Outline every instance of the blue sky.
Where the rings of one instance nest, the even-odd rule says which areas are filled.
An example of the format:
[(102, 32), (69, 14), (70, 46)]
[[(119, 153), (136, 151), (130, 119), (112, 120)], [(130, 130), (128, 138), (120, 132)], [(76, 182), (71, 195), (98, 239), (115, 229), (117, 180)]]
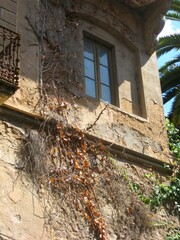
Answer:
[[(171, 34), (180, 33), (180, 22), (168, 20), (167, 19), (165, 25), (163, 29), (159, 35), (158, 38), (161, 37), (166, 36)], [(158, 66), (161, 67), (165, 62), (170, 60), (173, 59), (177, 52), (175, 51), (171, 51), (170, 53), (166, 54), (158, 59)], [(167, 115), (171, 108), (172, 102), (173, 101), (170, 101), (164, 105), (164, 109), (165, 115)]]

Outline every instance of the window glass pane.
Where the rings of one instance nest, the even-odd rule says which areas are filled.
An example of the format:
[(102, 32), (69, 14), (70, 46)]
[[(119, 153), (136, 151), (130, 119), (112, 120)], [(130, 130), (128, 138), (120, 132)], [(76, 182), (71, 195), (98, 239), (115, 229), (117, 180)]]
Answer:
[(102, 84), (101, 85), (101, 99), (106, 102), (111, 103), (111, 97), (110, 88)]
[(107, 49), (99, 47), (98, 50), (99, 56), (99, 60), (100, 64), (102, 64), (108, 67), (108, 53)]
[(106, 102), (112, 103), (111, 88), (110, 59), (110, 53), (111, 49), (108, 48), (100, 43), (95, 41), (91, 39), (85, 38), (84, 41), (84, 63), (85, 85), (85, 94), (96, 99), (101, 99)]
[(96, 92), (95, 85), (95, 81), (88, 78), (85, 78), (85, 89), (86, 95), (90, 96), (94, 98), (96, 98)]
[(88, 58), (92, 60), (94, 60), (94, 43), (92, 41), (85, 39), (84, 44), (84, 57)]
[(94, 64), (94, 62), (88, 59), (84, 58), (85, 72), (85, 76), (90, 78), (95, 79)]
[(110, 84), (109, 73), (109, 69), (106, 67), (100, 65), (100, 82), (109, 86)]

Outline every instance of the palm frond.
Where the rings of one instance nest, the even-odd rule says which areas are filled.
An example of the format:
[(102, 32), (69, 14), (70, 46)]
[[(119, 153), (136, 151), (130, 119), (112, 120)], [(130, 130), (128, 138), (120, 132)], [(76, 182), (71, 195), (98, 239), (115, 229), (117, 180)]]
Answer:
[[(175, 58), (168, 61), (159, 69), (161, 84), (161, 86), (163, 94), (163, 102), (164, 104), (170, 100), (174, 98), (174, 101), (172, 106), (171, 111), (168, 116), (175, 125), (176, 127), (180, 127), (180, 54), (178, 54)], [(170, 52), (172, 50), (179, 50), (180, 48), (180, 34), (174, 34), (159, 39), (157, 50), (157, 56), (159, 57), (166, 53)], [(172, 3), (170, 10), (166, 15), (166, 19), (169, 19), (175, 21), (180, 21), (180, 0), (173, 0)]]
[(180, 34), (174, 34), (172, 35), (166, 36), (159, 39), (157, 49), (157, 57), (159, 57), (164, 54), (172, 50), (172, 49), (177, 50), (179, 50), (180, 48)]
[(163, 93), (167, 91), (169, 89), (170, 91), (170, 89), (178, 86), (179, 84), (180, 86), (180, 66), (176, 66), (172, 69), (169, 69), (162, 74), (161, 77), (161, 85), (162, 91)]
[(173, 0), (173, 2), (172, 2), (170, 10), (172, 10), (178, 13), (180, 12), (180, 4), (179, 0)]
[(163, 104), (165, 104), (172, 99), (177, 95), (180, 89), (180, 86), (174, 88), (172, 88), (164, 93), (163, 94)]
[(178, 13), (172, 12), (170, 12), (166, 14), (166, 19), (177, 21), (180, 21), (180, 14)]
[(178, 129), (180, 126), (180, 93), (178, 94), (177, 94), (172, 105), (172, 108), (170, 113), (169, 114), (169, 118), (170, 116), (171, 120)]
[(167, 70), (172, 68), (176, 66), (174, 65), (180, 63), (180, 55), (177, 56), (173, 59), (167, 62), (159, 69), (160, 75), (164, 74), (165, 70), (166, 72)]

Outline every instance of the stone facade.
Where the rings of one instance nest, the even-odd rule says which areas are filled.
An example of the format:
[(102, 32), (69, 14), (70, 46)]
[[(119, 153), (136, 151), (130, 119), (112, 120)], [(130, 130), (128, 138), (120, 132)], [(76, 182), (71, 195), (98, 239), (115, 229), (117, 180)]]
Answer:
[[(106, 106), (108, 106), (94, 126), (90, 129), (89, 133), (93, 135), (136, 151), (165, 161), (169, 160), (166, 130), (164, 126), (164, 117), (158, 73), (155, 53), (149, 54), (146, 45), (145, 37), (148, 30), (150, 40), (153, 28), (146, 30), (141, 15), (131, 10), (122, 4), (115, 2), (102, 1), (100, 2), (93, 1), (86, 1), (76, 6), (69, 6), (69, 16), (77, 22), (69, 38), (69, 32), (65, 30), (63, 38), (70, 41), (62, 40), (62, 44), (63, 54), (69, 56), (69, 61), (66, 68), (71, 68), (72, 72), (68, 72), (69, 76), (69, 80), (61, 78), (66, 83), (66, 87), (77, 97), (73, 99), (74, 103), (68, 108), (67, 117), (68, 121), (73, 125), (86, 131)], [(83, 40), (85, 32), (114, 46), (114, 53), (116, 81), (116, 106), (99, 101), (94, 100), (85, 96), (83, 53)], [(47, 37), (50, 44), (55, 47), (58, 46), (58, 39), (61, 39), (61, 33), (57, 33), (53, 28), (55, 20), (60, 12), (63, 16), (62, 9), (57, 10), (58, 5), (55, 0), (54, 10), (47, 22), (48, 33)], [(69, 100), (65, 93), (61, 93), (68, 103)], [(57, 81), (58, 76), (55, 75), (54, 79), (50, 77), (51, 81)], [(56, 23), (56, 29), (60, 29), (60, 23)], [(47, 94), (53, 95), (48, 88)], [(159, 2), (157, 1), (154, 7), (158, 7)], [(160, 11), (164, 11), (161, 6)], [(57, 68), (61, 68), (60, 63)], [(151, 41), (151, 45), (155, 44)], [(147, 12), (147, 15), (151, 13)]]
[[(35, 128), (35, 124), (28, 119), (37, 119), (41, 121), (51, 114), (51, 105), (54, 109), (58, 98), (61, 105), (65, 104), (64, 116), (69, 124), (93, 136), (107, 141), (111, 145), (115, 144), (140, 154), (142, 158), (146, 156), (165, 162), (169, 162), (169, 154), (161, 94), (156, 58), (156, 54), (152, 50), (154, 46), (154, 36), (160, 31), (162, 16), (166, 11), (171, 1), (166, 0), (162, 7), (161, 1), (148, 1), (144, 4), (137, 1), (117, 1), (105, 0), (67, 1), (67, 6), (63, 1), (53, 0), (49, 1), (27, 0), (0, 0), (0, 25), (21, 34), (20, 71), (19, 88), (14, 95), (5, 102), (0, 108), (0, 130), (0, 167), (1, 171), (0, 206), (0, 239), (50, 239), (44, 231), (44, 219), (43, 204), (38, 201), (32, 185), (26, 180), (22, 181), (18, 173), (20, 156), (18, 151), (22, 145), (22, 140), (27, 130)], [(114, 64), (116, 87), (116, 105), (108, 104), (101, 100), (97, 100), (87, 97), (85, 93), (83, 55), (84, 36), (85, 32), (113, 46), (114, 56)], [(50, 59), (47, 65), (42, 65), (47, 59)], [(23, 115), (23, 118), (18, 120), (18, 115)], [(64, 66), (68, 69), (68, 73), (64, 71)], [(45, 12), (49, 6), (49, 13)], [(67, 239), (54, 237), (53, 239)], [(60, 58), (65, 56), (65, 61)], [(116, 239), (113, 234), (111, 239)], [(47, 67), (42, 70), (42, 66)], [(45, 70), (50, 68), (49, 72)]]
[[(64, 39), (61, 44), (63, 49), (63, 54), (74, 53), (69, 62), (69, 68), (72, 67), (73, 75), (67, 84), (69, 89), (79, 97), (75, 100), (74, 107), (70, 108), (67, 117), (69, 122), (85, 131), (106, 105), (103, 101), (97, 101), (86, 97), (84, 91), (84, 86), (83, 45), (83, 32), (85, 31), (113, 45), (115, 49), (115, 66), (117, 90), (116, 106), (109, 104), (99, 120), (96, 124), (89, 132), (96, 136), (109, 141), (164, 161), (168, 160), (168, 148), (166, 131), (164, 125), (164, 117), (158, 73), (155, 53), (148, 55), (146, 48), (146, 43), (144, 38), (146, 34), (143, 24), (141, 15), (116, 2), (101, 1), (101, 5), (96, 1), (86, 1), (77, 7), (71, 6), (69, 10), (71, 15), (76, 20), (78, 25), (73, 32), (70, 40), (68, 31), (64, 31)], [(32, 113), (40, 114), (38, 106), (40, 97), (38, 92), (40, 74), (38, 37), (36, 33), (38, 18), (38, 2), (21, 1), (18, 3), (17, 22), (17, 31), (22, 35), (21, 48), (21, 72), (20, 87), (16, 94), (5, 103), (8, 106)], [(54, 1), (54, 12), (47, 24), (48, 31), (47, 36), (49, 42), (56, 46), (60, 37), (56, 30), (61, 27), (61, 22), (57, 23), (55, 31), (53, 28), (55, 17), (58, 18), (58, 14), (63, 14), (63, 9), (58, 8), (58, 1)], [(48, 84), (51, 85), (52, 78)], [(61, 95), (66, 98), (65, 93)], [(58, 64), (58, 68), (62, 67)]]

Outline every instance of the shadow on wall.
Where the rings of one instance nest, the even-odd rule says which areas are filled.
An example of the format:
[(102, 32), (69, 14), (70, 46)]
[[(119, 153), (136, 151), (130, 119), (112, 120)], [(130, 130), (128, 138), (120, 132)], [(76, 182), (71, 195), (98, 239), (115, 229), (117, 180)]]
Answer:
[[(68, 89), (72, 91), (76, 95), (84, 97), (85, 96), (84, 69), (83, 57), (84, 45), (84, 36), (83, 32), (85, 31), (95, 35), (97, 39), (103, 39), (102, 42), (106, 42), (106, 44), (109, 39), (112, 49), (113, 47), (113, 69), (114, 73), (113, 76), (114, 88), (112, 92), (115, 96), (115, 105), (123, 111), (139, 116), (146, 118), (147, 116), (145, 104), (144, 89), (141, 72), (141, 65), (140, 56), (138, 48), (135, 44), (139, 44), (137, 41), (133, 44), (133, 39), (129, 40), (129, 35), (127, 38), (114, 25), (109, 25), (99, 18), (91, 15), (79, 13), (71, 13), (71, 17), (79, 17), (79, 29), (77, 29), (76, 33), (72, 34), (70, 41), (69, 48), (76, 48), (73, 52), (76, 52), (74, 61), (79, 63), (74, 64), (72, 60), (72, 66), (76, 66), (74, 72), (78, 72), (78, 75), (72, 80), (68, 86)], [(94, 111), (99, 102), (95, 100), (93, 104), (93, 98), (89, 98), (91, 103), (89, 107), (90, 107), (90, 111)], [(76, 83), (80, 88), (76, 87), (75, 84)], [(133, 36), (133, 38), (137, 38), (137, 36)], [(85, 103), (83, 100), (81, 104)]]
[[(41, 77), (41, 69), (43, 76), (43, 90), (47, 96), (51, 96), (55, 95), (57, 99), (64, 98), (68, 98), (67, 92), (72, 92), (74, 96), (85, 97), (83, 53), (83, 28), (80, 21), (87, 23), (92, 26), (85, 30), (93, 34), (93, 31), (101, 33), (102, 31), (106, 32), (113, 37), (119, 46), (114, 46), (115, 52), (115, 76), (116, 82), (115, 87), (116, 103), (115, 105), (125, 112), (146, 118), (147, 117), (146, 108), (141, 70), (143, 64), (139, 51), (143, 36), (141, 29), (139, 26), (136, 34), (135, 29), (138, 26), (140, 19), (129, 13), (127, 15), (131, 20), (133, 26), (132, 29), (128, 26), (128, 20), (126, 24), (122, 21), (116, 18), (111, 11), (109, 15), (103, 10), (98, 7), (96, 16), (93, 9), (84, 7), (88, 3), (83, 3), (81, 7), (76, 9), (70, 10), (66, 15), (64, 9), (53, 5), (48, 19), (46, 23), (46, 30), (44, 34), (43, 50), (39, 57), (39, 42), (33, 26), (36, 26), (36, 22), (33, 18), (32, 10), (28, 8), (28, 13), (23, 22), (19, 25), (19, 29), (23, 29), (21, 33), (23, 37), (21, 52), (21, 75), (38, 82)], [(87, 101), (81, 101), (81, 104), (91, 111), (95, 110), (99, 104), (97, 100), (89, 99), (91, 103), (87, 105)], [(34, 16), (37, 21), (37, 12), (35, 11)], [(45, 12), (44, 5), (41, 10)], [(39, 66), (39, 58), (41, 58), (41, 63)], [(61, 16), (59, 21), (57, 21), (58, 16)], [(121, 11), (127, 12), (127, 8)], [(148, 57), (143, 60), (148, 61)], [(143, 45), (140, 49), (144, 49)], [(106, 19), (104, 17), (106, 13)]]

